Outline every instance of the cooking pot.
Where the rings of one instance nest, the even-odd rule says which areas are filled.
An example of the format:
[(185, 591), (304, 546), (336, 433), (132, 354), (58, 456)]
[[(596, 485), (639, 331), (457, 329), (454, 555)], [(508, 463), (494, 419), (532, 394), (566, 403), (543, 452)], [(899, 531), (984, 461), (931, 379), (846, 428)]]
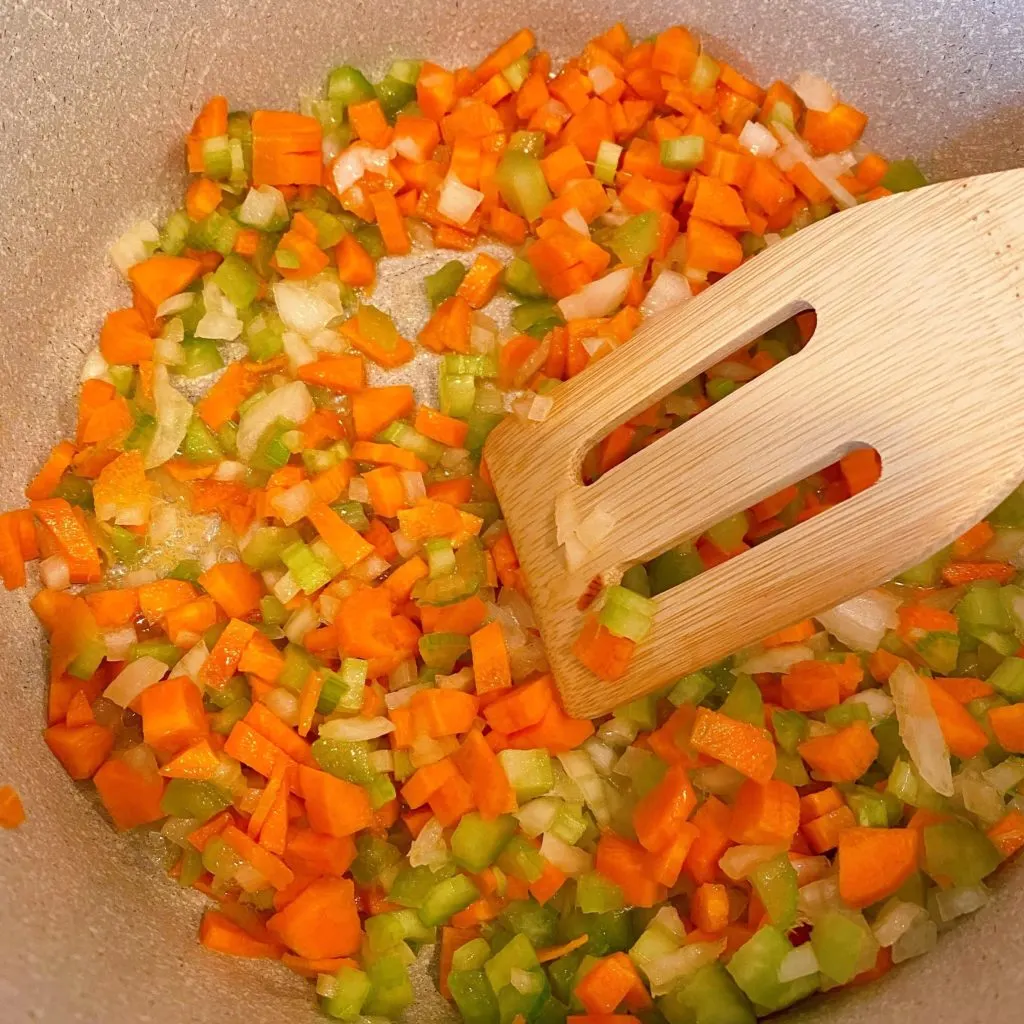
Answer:
[[(695, 0), (654, 4), (628, 0), (525, 0), (513, 9), (479, 0), (307, 3), (258, 0), (93, 0), (5, 0), (0, 11), (0, 437), (0, 508), (21, 505), (22, 489), (53, 442), (72, 433), (74, 396), (83, 354), (94, 346), (103, 311), (125, 303), (126, 290), (104, 255), (110, 242), (137, 219), (163, 215), (181, 203), (183, 136), (205, 96), (222, 91), (235, 107), (295, 106), (299, 91), (317, 89), (327, 68), (343, 60), (379, 73), (397, 56), (428, 56), (452, 65), (475, 62), (515, 28), (528, 24), (557, 59), (578, 51), (588, 38), (621, 18), (639, 38), (674, 22), (698, 29), (713, 50), (764, 81), (809, 69), (824, 75), (872, 118), (868, 139), (891, 156), (913, 155), (938, 179), (1024, 164), (1024, 37), (1018, 0), (862, 0), (855, 4), (801, 0)], [(202, 897), (179, 889), (161, 870), (162, 844), (157, 835), (116, 835), (86, 790), (70, 781), (42, 743), (45, 673), (40, 632), (21, 593), (0, 596), (1, 677), (0, 782), (13, 782), (24, 799), (28, 820), (18, 831), (0, 835), (0, 1022), (116, 1024), (277, 1024), (318, 1020), (309, 985), (280, 967), (204, 952), (195, 939)], [(936, 951), (895, 971), (880, 983), (796, 1010), (790, 1021), (1008, 1024), (1024, 1017), (1024, 868), (1001, 873), (990, 905), (943, 936)], [(454, 1017), (427, 982), (410, 1018), (440, 1021)]]

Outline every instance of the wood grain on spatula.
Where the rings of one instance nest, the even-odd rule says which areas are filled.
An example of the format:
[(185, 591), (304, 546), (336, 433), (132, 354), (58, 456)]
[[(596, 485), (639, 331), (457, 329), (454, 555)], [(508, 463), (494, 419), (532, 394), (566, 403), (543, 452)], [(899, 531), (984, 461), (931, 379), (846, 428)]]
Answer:
[[(541, 423), (506, 420), (487, 441), (486, 457), (529, 587), (541, 634), (567, 712), (589, 717), (642, 695), (808, 615), (826, 609), (918, 563), (980, 519), (1024, 477), (1024, 169), (935, 185), (873, 202), (813, 225), (751, 260), (700, 296), (647, 322), (629, 342), (556, 390), (550, 416)], [(637, 649), (627, 674), (611, 683), (597, 679), (575, 659), (570, 649), (584, 622), (576, 603), (596, 574), (613, 578), (865, 444), (879, 451), (884, 471), (876, 485), (655, 599), (658, 606), (652, 633)], [(789, 315), (812, 307), (818, 316), (815, 334), (803, 350), (613, 469), (588, 487), (579, 471), (586, 452), (607, 433)], [(597, 508), (611, 515), (615, 525), (598, 549), (571, 570), (556, 539), (555, 503), (581, 521)]]

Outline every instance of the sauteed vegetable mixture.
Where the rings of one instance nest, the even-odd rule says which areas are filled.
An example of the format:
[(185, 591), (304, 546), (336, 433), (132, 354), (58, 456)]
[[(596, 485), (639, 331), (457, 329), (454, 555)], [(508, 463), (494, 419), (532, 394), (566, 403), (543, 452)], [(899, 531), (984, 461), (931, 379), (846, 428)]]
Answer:
[[(783, 237), (835, 212), (924, 183), (913, 162), (889, 162), (860, 144), (866, 118), (813, 74), (761, 88), (676, 26), (636, 43), (616, 24), (558, 70), (523, 29), (473, 69), (397, 60), (378, 83), (342, 65), (301, 111), (232, 112), (223, 96), (207, 101), (187, 138), (188, 192), (162, 227), (139, 223), (111, 251), (132, 290), (131, 304), (108, 313), (83, 374), (75, 438), (58, 444), (26, 491), (29, 508), (0, 516), (0, 572), (8, 589), (26, 584), (25, 561), (40, 559), (33, 608), (51, 637), (47, 743), (74, 780), (90, 780), (117, 829), (160, 828), (176, 881), (210, 896), (199, 940), (215, 952), (277, 960), (314, 981), (325, 1014), (338, 1020), (396, 1016), (415, 999), (408, 968), (423, 945), (440, 945), (439, 988), (470, 1024), (525, 1022), (743, 1024), (818, 991), (866, 981), (931, 948), (940, 929), (990, 898), (984, 880), (1024, 844), (1024, 588), (1024, 493), (1017, 492), (949, 548), (900, 577), (594, 722), (566, 717), (552, 687), (523, 576), (480, 455), (486, 436), (505, 414), (543, 420), (566, 380), (629, 341), (643, 317), (685, 301)], [(599, 676), (621, 673), (636, 642), (659, 642), (648, 599), (869, 487), (881, 472), (875, 453), (864, 449), (626, 574), (620, 584), (586, 596), (594, 610), (575, 652)], [(592, 479), (800, 349), (815, 327), (804, 313), (742, 349), (608, 436), (584, 462)], [(406, 262), (424, 276), (417, 338), (402, 337), (376, 278)], [(438, 407), (417, 403), (405, 366), (436, 367)], [(566, 536), (567, 556), (592, 539), (584, 522)]]

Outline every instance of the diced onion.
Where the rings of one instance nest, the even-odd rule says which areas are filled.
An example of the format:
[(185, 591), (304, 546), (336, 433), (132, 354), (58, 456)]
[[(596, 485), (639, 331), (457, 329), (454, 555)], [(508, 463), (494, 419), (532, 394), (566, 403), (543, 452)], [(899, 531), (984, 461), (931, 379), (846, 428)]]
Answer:
[(238, 211), (238, 218), (241, 223), (258, 228), (265, 228), (276, 220), (285, 221), (289, 218), (285, 196), (276, 188), (270, 185), (262, 185), (255, 188), (250, 189)]
[(295, 693), (283, 687), (276, 687), (268, 692), (265, 696), (261, 698), (263, 704), (278, 718), (288, 726), (294, 727), (298, 724), (299, 714), (299, 698)]
[(814, 652), (804, 645), (792, 644), (772, 648), (751, 656), (737, 664), (733, 671), (751, 675), (761, 673), (779, 674), (788, 672), (794, 664), (804, 661), (814, 660)]
[(191, 292), (183, 292), (172, 296), (162, 302), (156, 309), (156, 316), (160, 318), (171, 317), (189, 308), (193, 305), (195, 298), (195, 293)]
[(322, 724), (319, 730), (319, 736), (327, 738), (352, 742), (375, 739), (393, 732), (396, 728), (387, 718), (380, 716), (372, 718), (357, 717), (333, 719)]
[(394, 751), (387, 749), (382, 749), (371, 751), (368, 758), (370, 766), (374, 771), (385, 773), (390, 773), (394, 772)]
[(544, 982), (541, 976), (519, 967), (512, 967), (509, 976), (509, 980), (512, 987), (521, 994), (528, 995), (538, 991)]
[(362, 560), (350, 569), (350, 576), (364, 582), (370, 582), (378, 578), (390, 569), (390, 564), (387, 560), (376, 554), (371, 554)]
[(438, 196), (437, 207), (440, 214), (461, 226), (466, 225), (472, 217), (484, 199), (484, 193), (466, 186), (454, 173), (449, 172), (443, 182)]
[(793, 90), (808, 109), (820, 112), (828, 112), (836, 106), (837, 98), (832, 86), (824, 79), (805, 70), (798, 75), (792, 86)]
[(563, 222), (569, 227), (578, 233), (589, 239), (590, 233), (587, 223), (578, 209), (573, 208), (563, 213), (562, 218)]
[(855, 651), (875, 652), (886, 631), (895, 627), (898, 621), (897, 610), (902, 602), (898, 598), (881, 589), (873, 589), (850, 599), (831, 609), (815, 616), (825, 629), (844, 645)]
[(171, 385), (166, 367), (155, 364), (153, 374), (153, 391), (156, 419), (156, 429), (145, 456), (144, 464), (146, 469), (152, 469), (172, 458), (183, 440), (193, 413), (193, 408), (189, 400)]
[(759, 865), (785, 851), (787, 847), (775, 845), (736, 845), (728, 849), (719, 860), (719, 866), (723, 873), (732, 880), (737, 881), (745, 878)]
[[(613, 747), (628, 747), (635, 739), (639, 731), (639, 724), (629, 719), (615, 715), (600, 726), (597, 736), (603, 743)], [(621, 757), (616, 760), (612, 770), (617, 770)]]
[(580, 522), (575, 531), (575, 537), (588, 552), (596, 549), (602, 540), (610, 534), (615, 527), (616, 518), (602, 508), (595, 508)]
[(201, 639), (179, 660), (170, 673), (170, 677), (174, 678), (183, 675), (189, 677), (193, 682), (197, 681), (199, 673), (209, 656), (209, 651), (205, 642)]
[(603, 317), (615, 311), (622, 303), (628, 291), (634, 271), (629, 267), (621, 267), (585, 285), (576, 292), (558, 301), (559, 310), (566, 320)]
[(410, 761), (414, 769), (439, 762), (449, 755), (458, 744), (452, 737), (447, 737), (442, 740), (432, 738), (428, 736), (420, 736), (414, 742), (409, 752)]
[(562, 802), (558, 798), (550, 796), (542, 796), (529, 801), (519, 808), (515, 815), (524, 833), (531, 837), (535, 837), (545, 832), (550, 828), (556, 817)]
[(310, 344), (300, 335), (293, 331), (285, 331), (282, 337), (282, 341), (284, 352), (292, 369), (294, 370), (317, 361), (317, 356)]
[(212, 475), (213, 480), (228, 482), (238, 482), (244, 479), (248, 473), (248, 467), (242, 462), (231, 460), (223, 460), (217, 466)]
[(613, 767), (618, 759), (616, 751), (595, 737), (591, 737), (582, 744), (599, 775), (608, 776), (612, 774)]
[(954, 790), (949, 753), (924, 680), (905, 663), (901, 663), (890, 676), (889, 683), (899, 725), (899, 732), (914, 765), (923, 780), (937, 792), (945, 797), (953, 796)]
[(892, 946), (892, 958), (895, 965), (928, 952), (936, 946), (938, 939), (938, 931), (936, 923), (926, 914), (916, 921)]
[(348, 488), (348, 499), (354, 501), (364, 504), (370, 503), (370, 495), (368, 486), (365, 480), (361, 477), (354, 477), (350, 482)]
[(318, 352), (325, 352), (333, 354), (338, 354), (347, 351), (348, 347), (347, 343), (337, 331), (326, 328), (313, 335), (309, 340), (309, 344), (312, 349)]
[(727, 941), (723, 938), (715, 941), (691, 943), (683, 946), (675, 951), (649, 961), (644, 968), (650, 987), (651, 995), (656, 997), (667, 994), (680, 980), (693, 974), (702, 967), (717, 960), (725, 950)]
[(103, 636), (106, 649), (106, 657), (109, 662), (122, 662), (126, 660), (132, 645), (137, 642), (137, 635), (134, 627), (129, 625), (119, 629), (106, 632)]
[(207, 312), (200, 320), (196, 326), (196, 336), (212, 340), (235, 341), (241, 334), (243, 327), (242, 321), (238, 317), (218, 312)]
[(891, 716), (895, 709), (894, 702), (883, 690), (875, 688), (868, 688), (853, 695), (842, 703), (847, 704), (861, 704), (868, 708), (871, 716), (872, 726), (882, 720)]
[(433, 868), (448, 862), (448, 850), (444, 840), (443, 827), (436, 817), (432, 816), (423, 827), (410, 846), (408, 858), (411, 867), (427, 866)]
[(384, 700), (389, 711), (406, 706), (410, 703), (415, 694), (422, 691), (427, 687), (423, 684), (415, 683), (385, 694)]
[(309, 480), (301, 482), (274, 496), (271, 500), (271, 505), (281, 520), (286, 526), (290, 526), (302, 519), (317, 501), (317, 494)]
[(122, 707), (127, 707), (147, 688), (162, 680), (168, 674), (168, 665), (151, 656), (144, 656), (128, 664), (107, 687), (102, 695)]
[(894, 899), (885, 904), (875, 921), (872, 929), (876, 940), (881, 947), (889, 948), (920, 919), (928, 916), (927, 910), (917, 904)]
[(392, 534), (393, 541), (400, 557), (405, 558), (411, 557), (420, 547), (420, 542), (411, 539), (400, 530), (396, 530)]
[(454, 674), (446, 675), (439, 675), (435, 677), (435, 683), (438, 688), (457, 690), (468, 693), (474, 689), (475, 678), (472, 668), (464, 667)]
[(590, 871), (593, 865), (593, 858), (591, 854), (574, 846), (569, 845), (550, 832), (544, 834), (541, 844), (540, 851), (543, 857), (568, 876), (576, 876)]
[(831, 910), (840, 909), (841, 903), (837, 877), (833, 876), (803, 885), (798, 889), (798, 913), (803, 920), (812, 922)]
[(1021, 559), (1024, 552), (1024, 529), (996, 528), (992, 539), (984, 549), (984, 559), (1001, 562), (1010, 562), (1019, 568), (1023, 567)]
[(236, 445), (240, 456), (247, 460), (252, 457), (264, 432), (279, 419), (286, 420), (298, 426), (304, 423), (314, 411), (314, 405), (306, 384), (301, 381), (293, 381), (275, 390), (245, 410), (241, 418), (236, 439)]
[(965, 809), (979, 819), (987, 828), (1002, 818), (1006, 811), (1002, 794), (979, 773), (971, 769), (965, 769), (958, 774), (954, 780), (954, 789), (962, 802)]
[(623, 753), (613, 767), (613, 773), (628, 777), (633, 777), (647, 768), (654, 756), (651, 752), (641, 748), (630, 746)]
[(541, 422), (547, 419), (553, 407), (554, 399), (552, 395), (545, 395), (535, 394), (532, 399), (530, 406), (527, 413), (527, 419), (536, 422)]
[(756, 121), (747, 121), (743, 127), (738, 137), (739, 145), (755, 156), (771, 157), (777, 150), (779, 146), (778, 141), (768, 128)]
[(947, 923), (961, 916), (972, 913), (988, 903), (990, 898), (990, 892), (982, 883), (976, 885), (956, 887), (944, 890), (937, 890), (934, 895), (936, 908), (941, 922)]
[(996, 766), (982, 772), (982, 777), (1000, 793), (1005, 793), (1014, 788), (1024, 779), (1024, 762), (1019, 758), (1011, 757)]
[(285, 636), (293, 643), (301, 645), (307, 633), (317, 628), (320, 624), (320, 617), (312, 603), (307, 601), (291, 614), (285, 624), (284, 629)]
[(336, 283), (333, 289), (319, 287), (313, 278), (309, 281), (278, 281), (271, 287), (279, 315), (287, 327), (307, 337), (315, 335), (326, 328), (335, 319), (344, 313), (344, 309)]
[(705, 792), (732, 800), (745, 780), (743, 775), (728, 765), (710, 765), (693, 770), (693, 784)]
[(401, 471), (400, 476), (407, 502), (411, 505), (415, 504), (418, 500), (426, 498), (426, 487), (422, 473), (413, 471)]
[(110, 247), (109, 254), (116, 268), (126, 277), (130, 268), (148, 258), (156, 248), (160, 238), (159, 230), (149, 221), (138, 221)]
[(98, 379), (110, 382), (109, 365), (98, 347), (88, 352), (78, 379), (83, 383), (89, 380)]
[(819, 964), (811, 944), (807, 942), (789, 952), (783, 959), (779, 967), (778, 980), (782, 984), (815, 974), (819, 971)]
[(607, 67), (603, 65), (596, 65), (587, 72), (593, 87), (594, 92), (599, 96), (610, 89), (613, 88), (616, 82), (616, 77), (612, 71)]
[(662, 270), (641, 304), (640, 311), (645, 316), (652, 316), (665, 310), (682, 304), (692, 298), (692, 290), (686, 277), (672, 270)]
[(283, 604), (287, 604), (301, 592), (301, 588), (293, 575), (289, 571), (281, 575), (271, 587), (273, 593)]
[(66, 590), (70, 585), (70, 567), (66, 558), (59, 554), (54, 554), (40, 561), (38, 566), (41, 581), (46, 588), (53, 590)]

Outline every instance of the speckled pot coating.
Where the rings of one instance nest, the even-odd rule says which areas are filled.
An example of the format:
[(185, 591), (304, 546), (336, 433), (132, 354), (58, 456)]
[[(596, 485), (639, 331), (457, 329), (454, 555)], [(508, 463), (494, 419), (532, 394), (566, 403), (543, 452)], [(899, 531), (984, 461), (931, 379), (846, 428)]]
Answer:
[[(698, 28), (720, 52), (767, 79), (809, 68), (824, 74), (872, 117), (871, 139), (892, 155), (913, 154), (938, 178), (1024, 163), (1024, 37), (1018, 0), (880, 0), (827, 4), (799, 0), (694, 0), (678, 3), (529, 0), (515, 8), (469, 0), (285, 3), (280, 0), (196, 0), (192, 5), (154, 0), (1, 0), (0, 19), (0, 449), (4, 454), (0, 508), (19, 504), (23, 485), (50, 445), (71, 429), (75, 384), (83, 353), (93, 346), (103, 310), (125, 302), (126, 292), (105, 259), (106, 246), (131, 222), (176, 206), (182, 182), (181, 137), (206, 94), (224, 91), (238, 107), (293, 104), (299, 88), (314, 89), (326, 68), (343, 58), (377, 72), (398, 55), (422, 55), (456, 63), (477, 61), (492, 42), (527, 23), (556, 55), (572, 53), (593, 33), (620, 17), (640, 36), (677, 20)], [(4, 712), (0, 717), (0, 781), (13, 781), (25, 799), (29, 823), (0, 839), (0, 1022), (59, 1024), (277, 1024), (318, 1020), (307, 984), (282, 969), (205, 954), (194, 941), (201, 899), (181, 892), (156, 870), (159, 843), (114, 834), (85, 791), (70, 783), (40, 741), (45, 681), (39, 634), (21, 594), (0, 595)], [(1008, 1024), (1024, 1019), (1024, 892), (1020, 868), (1000, 879), (998, 900), (943, 939), (937, 952), (896, 972), (880, 985), (799, 1011), (791, 1020), (886, 1024)], [(441, 1021), (448, 1011), (427, 985), (410, 1019)]]

